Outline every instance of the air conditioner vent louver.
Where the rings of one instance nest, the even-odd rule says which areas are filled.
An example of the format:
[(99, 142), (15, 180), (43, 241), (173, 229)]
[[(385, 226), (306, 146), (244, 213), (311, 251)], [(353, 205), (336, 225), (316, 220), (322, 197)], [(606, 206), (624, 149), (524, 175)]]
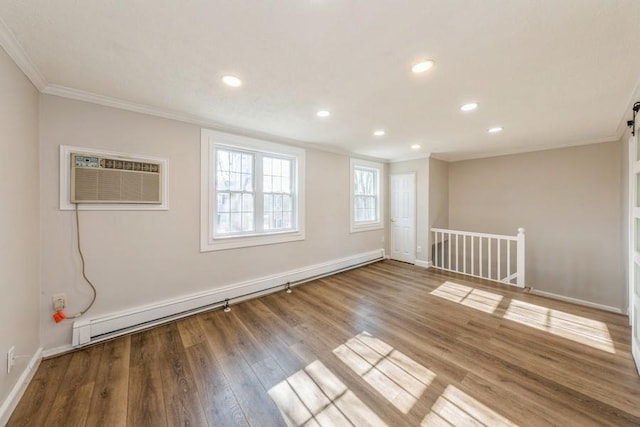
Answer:
[(71, 202), (76, 203), (96, 203), (157, 204), (161, 203), (162, 164), (131, 159), (99, 157), (74, 153), (71, 157)]

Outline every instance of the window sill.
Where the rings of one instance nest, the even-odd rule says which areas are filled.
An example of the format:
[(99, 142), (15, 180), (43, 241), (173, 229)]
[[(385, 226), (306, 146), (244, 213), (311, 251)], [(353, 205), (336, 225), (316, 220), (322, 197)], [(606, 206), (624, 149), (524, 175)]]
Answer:
[(200, 252), (208, 252), (212, 251), (233, 249), (266, 245), (281, 243), (304, 240), (305, 236), (304, 231), (295, 231), (293, 232), (288, 232), (263, 235), (241, 236), (218, 238), (210, 240), (205, 240), (201, 242)]
[(350, 230), (351, 233), (365, 232), (366, 231), (380, 230), (384, 228), (383, 224), (380, 222), (381, 223), (377, 223), (358, 225), (351, 225)]

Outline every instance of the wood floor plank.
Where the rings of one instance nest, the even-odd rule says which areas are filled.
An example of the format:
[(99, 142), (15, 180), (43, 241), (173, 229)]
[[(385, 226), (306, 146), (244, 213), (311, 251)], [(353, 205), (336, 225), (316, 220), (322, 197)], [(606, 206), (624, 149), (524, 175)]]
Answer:
[(44, 425), (48, 417), (54, 401), (63, 382), (62, 381), (71, 361), (70, 355), (66, 355), (42, 361), (39, 367), (15, 411), (12, 415), (7, 425), (11, 427)]
[(233, 305), (231, 312), (211, 311), (43, 362), (7, 425), (127, 425), (131, 426), (216, 425), (262, 426), (279, 425), (310, 425), (340, 424), (401, 426), (420, 425), (640, 425), (640, 380), (630, 353), (630, 329), (624, 316), (541, 297), (518, 288), (393, 261), (383, 261), (294, 287), (293, 293), (278, 292)]
[(238, 343), (242, 341), (237, 339), (236, 333), (237, 327), (232, 323), (233, 318), (226, 313), (218, 311), (209, 313), (201, 318), (203, 328), (206, 333), (210, 347), (218, 360), (248, 423), (252, 426), (283, 426), (284, 422), (276, 406), (273, 402), (238, 348)]
[[(207, 341), (191, 345), (185, 349), (189, 365), (195, 379), (201, 401), (206, 402), (204, 408), (209, 426), (245, 426), (249, 425), (235, 397), (219, 363)], [(199, 323), (191, 327), (200, 328)]]
[(103, 344), (90, 347), (86, 351), (72, 353), (70, 362), (50, 411), (47, 421), (51, 425), (82, 426), (86, 424), (95, 383), (96, 376), (103, 352)]
[(167, 420), (168, 425), (173, 426), (181, 425), (188, 426), (198, 426), (207, 424), (206, 417), (197, 391), (196, 380), (191, 371), (176, 323), (171, 323), (158, 329), (161, 348), (160, 354), (162, 361), (161, 375)]
[(163, 367), (161, 354), (162, 348), (157, 329), (153, 329), (131, 335), (130, 366), (127, 422), (128, 426), (160, 427), (168, 425), (161, 373)]
[(97, 370), (94, 388), (86, 425), (91, 426), (126, 426), (129, 374), (130, 352), (130, 338), (129, 336), (106, 342), (103, 346), (101, 362)]

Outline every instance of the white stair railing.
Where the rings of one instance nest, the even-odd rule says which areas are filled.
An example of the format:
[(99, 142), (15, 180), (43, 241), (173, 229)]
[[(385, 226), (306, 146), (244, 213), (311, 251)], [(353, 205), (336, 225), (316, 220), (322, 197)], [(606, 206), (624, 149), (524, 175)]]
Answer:
[(432, 254), (433, 267), (440, 269), (513, 285), (523, 288), (525, 284), (525, 228), (519, 228), (516, 236), (511, 236), (432, 228), (433, 235)]

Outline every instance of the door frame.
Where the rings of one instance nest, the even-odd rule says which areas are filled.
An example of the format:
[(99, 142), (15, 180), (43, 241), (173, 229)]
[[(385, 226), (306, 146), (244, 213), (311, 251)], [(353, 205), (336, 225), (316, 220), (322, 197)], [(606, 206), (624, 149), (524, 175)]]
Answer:
[(640, 179), (640, 162), (638, 159), (638, 144), (637, 127), (635, 136), (630, 136), (628, 142), (628, 153), (629, 157), (628, 168), (628, 203), (629, 207), (628, 214), (629, 219), (628, 226), (628, 291), (628, 308), (629, 322), (631, 326), (631, 339), (632, 355), (639, 374), (640, 374), (640, 331), (637, 329), (640, 324), (638, 317), (640, 311), (640, 292), (636, 292), (636, 288), (640, 289), (640, 285), (636, 285), (640, 279), (636, 274), (636, 271), (640, 271), (640, 239), (638, 233), (638, 223), (640, 220), (640, 212), (638, 180)]
[(413, 184), (413, 190), (412, 194), (413, 200), (413, 216), (412, 220), (413, 234), (413, 243), (411, 253), (411, 261), (404, 260), (397, 260), (403, 262), (409, 262), (415, 265), (417, 258), (417, 253), (416, 249), (417, 243), (417, 172), (405, 172), (389, 173), (389, 232), (389, 258), (393, 260), (393, 236), (392, 238), (393, 229), (392, 225), (393, 221), (392, 208), (393, 195), (392, 176), (399, 176), (403, 175), (410, 176)]

